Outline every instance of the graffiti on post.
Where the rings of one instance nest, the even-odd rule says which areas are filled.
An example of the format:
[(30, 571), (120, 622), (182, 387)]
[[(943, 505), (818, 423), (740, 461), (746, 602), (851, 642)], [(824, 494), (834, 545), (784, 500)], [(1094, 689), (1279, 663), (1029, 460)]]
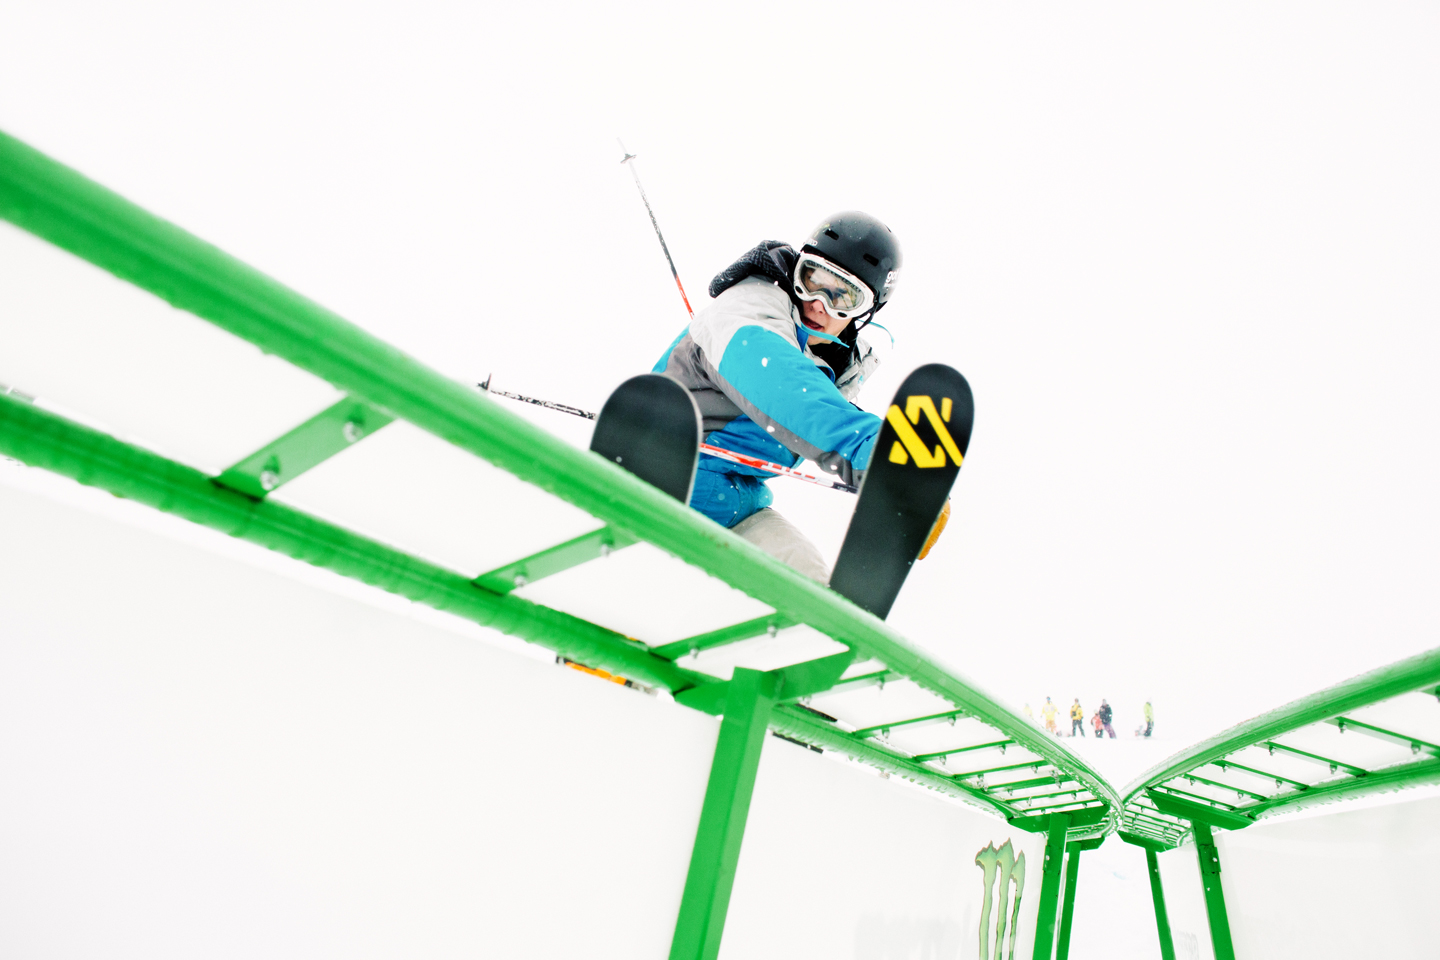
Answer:
[[(1024, 852), (1016, 856), (1011, 841), (1007, 839), (998, 849), (991, 843), (976, 854), (975, 862), (983, 871), (984, 896), (979, 925), (979, 960), (1015, 960), (1016, 937), (1026, 871)], [(1014, 887), (1013, 905), (1009, 902), (1012, 883)], [(996, 920), (991, 923), (992, 911)]]

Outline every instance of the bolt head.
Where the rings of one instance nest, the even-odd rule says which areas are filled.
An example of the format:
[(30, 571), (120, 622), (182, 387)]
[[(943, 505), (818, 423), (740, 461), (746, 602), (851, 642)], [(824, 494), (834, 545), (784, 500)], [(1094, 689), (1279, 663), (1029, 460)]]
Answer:
[(276, 472), (269, 470), (262, 470), (259, 476), (259, 481), (262, 488), (268, 492), (277, 488), (280, 484), (280, 478)]

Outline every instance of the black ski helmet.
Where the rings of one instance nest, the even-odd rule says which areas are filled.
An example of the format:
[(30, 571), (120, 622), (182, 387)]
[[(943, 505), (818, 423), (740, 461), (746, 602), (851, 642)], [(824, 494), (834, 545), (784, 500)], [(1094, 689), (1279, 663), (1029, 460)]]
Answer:
[(875, 312), (885, 304), (898, 278), (902, 258), (899, 245), (892, 231), (876, 218), (859, 211), (844, 211), (831, 216), (816, 227), (802, 249), (816, 254), (852, 273), (870, 287), (876, 298)]

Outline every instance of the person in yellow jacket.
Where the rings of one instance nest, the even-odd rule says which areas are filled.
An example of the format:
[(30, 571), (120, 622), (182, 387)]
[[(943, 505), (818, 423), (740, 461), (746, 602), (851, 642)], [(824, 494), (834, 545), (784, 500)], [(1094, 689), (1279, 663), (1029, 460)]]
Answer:
[(1045, 703), (1042, 707), (1041, 711), (1045, 724), (1045, 729), (1049, 732), (1058, 736), (1058, 731), (1056, 723), (1058, 713), (1058, 709), (1048, 696)]
[(1078, 736), (1084, 737), (1084, 711), (1078, 698), (1075, 699), (1070, 710), (1070, 717), (1072, 722), (1071, 737)]

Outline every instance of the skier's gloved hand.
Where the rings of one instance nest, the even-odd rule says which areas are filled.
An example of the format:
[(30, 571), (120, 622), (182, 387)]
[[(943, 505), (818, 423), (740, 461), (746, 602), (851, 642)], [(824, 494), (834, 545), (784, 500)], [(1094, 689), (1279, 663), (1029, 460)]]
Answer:
[(796, 253), (791, 246), (779, 241), (763, 241), (715, 277), (710, 284), (709, 293), (712, 298), (717, 297), (723, 292), (742, 280), (752, 276), (761, 276), (780, 285), (788, 292), (790, 278), (796, 262)]
[(951, 505), (948, 497), (920, 552), (917, 559), (924, 559), (938, 540), (946, 526), (951, 513)]

